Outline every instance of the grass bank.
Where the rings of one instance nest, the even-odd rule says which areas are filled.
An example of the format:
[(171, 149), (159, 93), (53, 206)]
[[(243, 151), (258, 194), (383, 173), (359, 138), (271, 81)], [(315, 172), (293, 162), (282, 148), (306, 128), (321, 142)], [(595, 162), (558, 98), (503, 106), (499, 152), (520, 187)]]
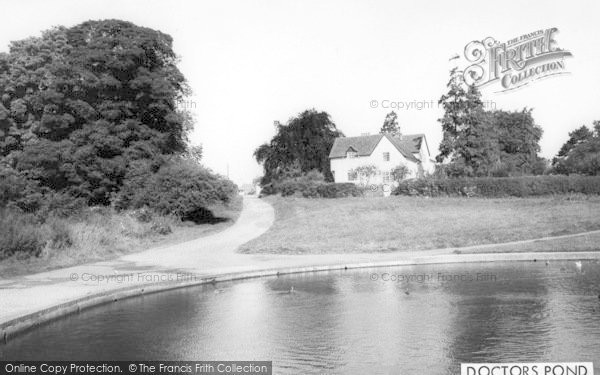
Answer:
[[(318, 199), (270, 197), (266, 198), (276, 209), (276, 221), (272, 228), (262, 236), (242, 246), (240, 251), (244, 253), (305, 254), (372, 252), (385, 252), (460, 247), (525, 240), (578, 233), (600, 229), (600, 197), (580, 195), (552, 196), (524, 198), (471, 198), (449, 197), (441, 198), (413, 197)], [(600, 235), (594, 235), (495, 248), (471, 249), (467, 252), (518, 251), (569, 251), (600, 250)]]
[[(131, 253), (146, 250), (152, 247), (176, 244), (208, 235), (225, 229), (233, 224), (238, 218), (242, 208), (242, 197), (236, 197), (229, 205), (221, 204), (210, 207), (213, 217), (207, 218), (206, 223), (183, 222), (175, 218), (155, 215), (141, 219), (138, 212), (127, 211), (117, 212), (108, 208), (90, 209), (75, 217), (63, 219), (52, 219), (41, 225), (30, 225), (30, 229), (37, 232), (37, 237), (45, 243), (38, 256), (30, 256), (26, 253), (19, 252), (5, 259), (0, 260), (0, 279), (29, 274), (86, 263), (113, 259)], [(13, 236), (15, 241), (27, 242), (24, 232)], [(5, 220), (11, 220), (11, 218), (1, 218)]]

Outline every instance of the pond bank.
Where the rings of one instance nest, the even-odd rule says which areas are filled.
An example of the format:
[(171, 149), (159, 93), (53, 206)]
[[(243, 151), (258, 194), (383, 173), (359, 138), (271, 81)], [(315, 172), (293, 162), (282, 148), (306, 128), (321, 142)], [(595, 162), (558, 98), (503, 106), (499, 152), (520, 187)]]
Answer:
[(126, 256), (115, 260), (73, 267), (0, 281), (0, 340), (8, 340), (16, 334), (44, 322), (94, 306), (144, 294), (207, 283), (301, 272), (312, 272), (350, 268), (424, 264), (470, 262), (572, 260), (600, 259), (600, 252), (539, 252), (458, 254), (454, 248), (433, 250), (409, 251), (376, 254), (369, 253), (306, 255), (242, 254), (235, 252), (239, 246), (267, 231), (273, 223), (275, 217), (273, 208), (267, 202), (251, 197), (244, 199), (244, 208), (237, 222), (226, 230), (206, 237), (176, 245), (162, 247)]

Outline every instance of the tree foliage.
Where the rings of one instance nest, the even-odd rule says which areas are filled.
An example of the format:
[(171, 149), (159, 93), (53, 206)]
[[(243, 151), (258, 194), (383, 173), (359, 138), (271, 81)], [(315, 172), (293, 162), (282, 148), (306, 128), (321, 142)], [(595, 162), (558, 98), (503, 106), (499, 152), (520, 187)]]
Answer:
[(498, 110), (491, 113), (493, 120), (493, 125), (498, 135), (497, 137), (500, 153), (500, 159), (502, 164), (511, 171), (519, 172), (523, 174), (527, 174), (535, 170), (541, 161), (538, 155), (540, 148), (539, 143), (543, 133), (542, 128), (536, 124), (532, 115), (532, 109), (525, 108), (520, 111), (504, 111)]
[(264, 174), (262, 181), (263, 185), (281, 178), (292, 169), (297, 168), (300, 173), (306, 173), (315, 169), (323, 174), (328, 182), (333, 180), (329, 163), (329, 154), (335, 138), (343, 135), (331, 120), (329, 114), (311, 109), (303, 112), (289, 120), (287, 124), (275, 123), (276, 134), (269, 143), (259, 146), (254, 153), (257, 162), (263, 164)]
[(483, 105), (479, 91), (473, 86), (468, 86), (465, 90), (465, 84), (457, 70), (453, 68), (449, 82), (447, 84), (448, 92), (442, 96), (438, 102), (444, 110), (444, 116), (438, 120), (442, 124), (443, 138), (439, 147), (439, 155), (435, 158), (439, 163), (448, 160), (452, 161), (464, 155), (460, 155), (462, 148), (467, 141), (465, 133), (469, 131), (480, 123), (483, 110)]
[(380, 134), (389, 134), (395, 136), (401, 136), (401, 130), (397, 120), (397, 114), (393, 111), (392, 111), (386, 115), (384, 122), (380, 130)]
[(468, 176), (501, 176), (529, 174), (539, 170), (543, 160), (537, 156), (540, 149), (539, 143), (543, 131), (534, 121), (531, 109), (525, 108), (521, 111), (485, 110), (478, 89), (474, 86), (466, 86), (460, 75), (453, 69), (448, 86), (448, 92), (442, 96), (439, 102), (444, 109), (444, 116), (438, 121), (442, 124), (443, 138), (439, 149), (440, 153), (436, 158), (438, 162), (450, 162), (444, 169), (450, 177)]
[(133, 161), (143, 159), (159, 159), (163, 155), (183, 152), (186, 147), (186, 135), (191, 125), (187, 115), (177, 110), (176, 102), (189, 92), (185, 79), (176, 66), (177, 59), (172, 47), (171, 37), (158, 31), (117, 20), (89, 21), (71, 28), (59, 27), (44, 32), (41, 37), (35, 37), (11, 43), (9, 53), (0, 55), (0, 158), (12, 168), (47, 188), (86, 198), (90, 204), (108, 204), (111, 194), (119, 189), (126, 172)]
[(600, 175), (600, 121), (594, 121), (593, 126), (593, 130), (588, 129), (585, 125), (569, 133), (569, 139), (561, 148), (558, 154), (553, 160), (553, 168), (556, 173), (563, 174), (571, 174)]

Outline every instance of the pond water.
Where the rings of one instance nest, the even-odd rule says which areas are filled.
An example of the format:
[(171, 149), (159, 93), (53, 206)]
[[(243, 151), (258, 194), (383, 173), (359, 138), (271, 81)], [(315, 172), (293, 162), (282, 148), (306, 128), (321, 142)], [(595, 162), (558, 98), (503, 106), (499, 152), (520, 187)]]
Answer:
[(367, 269), (293, 275), (201, 286), (140, 297), (98, 307), (49, 323), (15, 338), (0, 347), (0, 359), (8, 360), (272, 360), (276, 374), (343, 374), (366, 373), (438, 374), (459, 373), (460, 362), (554, 362), (593, 361), (596, 372), (600, 370), (600, 265), (596, 262), (585, 262), (579, 267), (573, 262), (509, 262), (501, 263), (413, 266)]

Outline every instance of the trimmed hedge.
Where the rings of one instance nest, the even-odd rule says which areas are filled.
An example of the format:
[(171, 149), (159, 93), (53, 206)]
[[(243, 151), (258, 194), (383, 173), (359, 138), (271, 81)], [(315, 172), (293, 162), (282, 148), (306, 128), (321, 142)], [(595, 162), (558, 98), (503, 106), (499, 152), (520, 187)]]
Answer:
[(519, 177), (490, 177), (435, 179), (427, 178), (403, 181), (392, 194), (397, 195), (422, 196), (456, 196), (479, 197), (505, 197), (509, 196), (520, 197), (559, 194), (577, 193), (593, 195), (600, 194), (600, 176), (523, 176)]
[(363, 190), (359, 188), (359, 187), (352, 183), (322, 183), (317, 188), (317, 192), (320, 197), (327, 198), (357, 197), (363, 195)]
[(318, 181), (294, 180), (285, 180), (280, 182), (268, 184), (263, 187), (261, 191), (261, 195), (271, 195), (280, 193), (283, 197), (290, 196), (299, 195), (306, 198), (333, 198), (354, 197), (363, 196), (363, 190), (359, 187), (352, 183), (329, 183)]

